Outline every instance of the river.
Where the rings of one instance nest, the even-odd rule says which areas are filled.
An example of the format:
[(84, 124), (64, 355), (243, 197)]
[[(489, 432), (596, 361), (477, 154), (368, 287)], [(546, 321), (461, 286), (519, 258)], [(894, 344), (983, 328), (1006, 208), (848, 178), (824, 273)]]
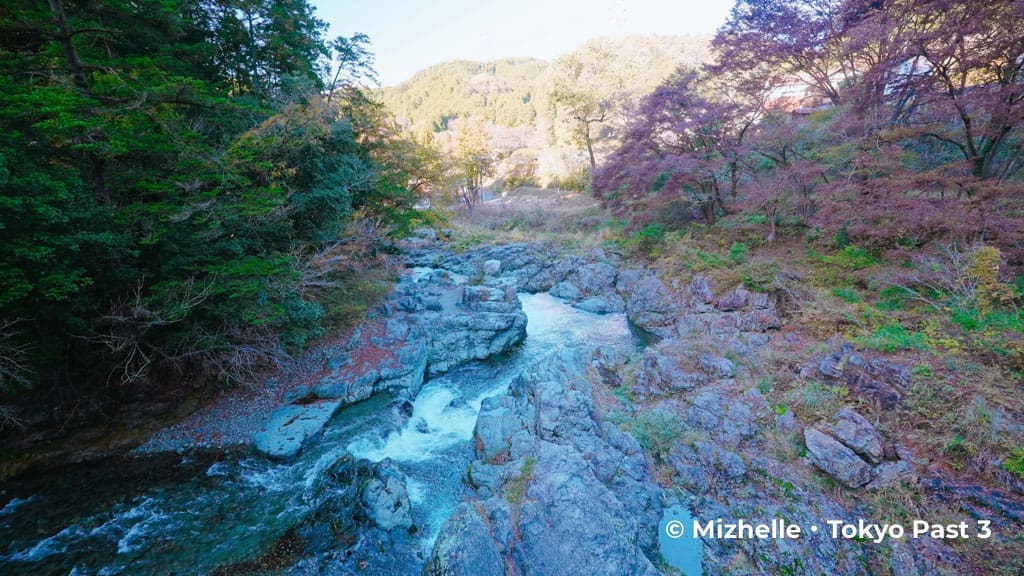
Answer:
[[(250, 573), (249, 563), (282, 546), (328, 499), (351, 498), (351, 491), (326, 484), (325, 472), (348, 454), (375, 462), (390, 457), (406, 475), (416, 530), (402, 545), (362, 552), (360, 568), (368, 573), (410, 574), (420, 572), (438, 531), (456, 504), (466, 497), (461, 473), (473, 458), (472, 434), (482, 399), (503, 392), (519, 372), (553, 347), (602, 345), (637, 350), (645, 343), (631, 331), (623, 314), (596, 315), (576, 310), (545, 294), (520, 295), (529, 320), (526, 341), (510, 353), (490, 360), (470, 363), (428, 380), (414, 401), (412, 416), (401, 426), (386, 416), (391, 398), (382, 394), (341, 411), (318, 438), (311, 442), (294, 462), (274, 462), (250, 452), (172, 454), (120, 459), (69, 467), (8, 484), (0, 495), (0, 574), (146, 575)], [(307, 550), (290, 559), (345, 564), (345, 555), (319, 556)], [(361, 547), (372, 547), (355, 536), (350, 541), (358, 557)]]

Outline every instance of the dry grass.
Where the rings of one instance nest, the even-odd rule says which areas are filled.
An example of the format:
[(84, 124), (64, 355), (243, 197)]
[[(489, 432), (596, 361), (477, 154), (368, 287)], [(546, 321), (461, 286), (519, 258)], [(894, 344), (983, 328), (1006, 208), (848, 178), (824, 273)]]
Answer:
[(507, 193), (500, 198), (477, 205), (471, 212), (461, 205), (453, 213), (450, 220), (457, 232), (456, 242), (465, 246), (487, 243), (548, 242), (570, 249), (586, 249), (605, 245), (616, 237), (613, 219), (597, 200), (585, 193), (528, 188), (521, 188)]

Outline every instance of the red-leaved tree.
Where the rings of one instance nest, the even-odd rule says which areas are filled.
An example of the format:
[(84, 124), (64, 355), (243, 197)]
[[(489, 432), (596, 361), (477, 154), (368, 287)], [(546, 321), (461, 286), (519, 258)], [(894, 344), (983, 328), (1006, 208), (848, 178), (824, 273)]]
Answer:
[(699, 78), (697, 72), (681, 70), (660, 86), (642, 102), (636, 119), (628, 131), (621, 146), (595, 174), (593, 183), (595, 194), (620, 212), (641, 207), (651, 209), (661, 205), (682, 201), (709, 224), (714, 224), (717, 215), (735, 192), (738, 131), (750, 121), (742, 117), (736, 105), (712, 101), (702, 95), (699, 89)]

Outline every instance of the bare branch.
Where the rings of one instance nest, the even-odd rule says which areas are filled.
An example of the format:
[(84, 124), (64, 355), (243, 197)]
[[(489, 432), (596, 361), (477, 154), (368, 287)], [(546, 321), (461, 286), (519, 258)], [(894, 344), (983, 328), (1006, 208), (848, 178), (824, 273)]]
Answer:
[(17, 384), (23, 384), (27, 382), (30, 371), (27, 365), (27, 352), (31, 348), (27, 345), (17, 343), (16, 339), (19, 333), (14, 326), (26, 320), (22, 318), (11, 320), (0, 320), (0, 391)]

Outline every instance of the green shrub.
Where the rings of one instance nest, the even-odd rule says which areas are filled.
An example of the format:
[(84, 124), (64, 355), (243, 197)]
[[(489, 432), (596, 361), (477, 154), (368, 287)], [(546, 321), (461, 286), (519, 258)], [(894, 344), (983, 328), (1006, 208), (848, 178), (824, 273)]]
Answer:
[(1000, 310), (983, 315), (977, 308), (962, 307), (953, 310), (951, 314), (951, 321), (961, 327), (964, 331), (969, 332), (987, 329), (1012, 332), (1024, 333), (1024, 311), (1018, 312)]
[(644, 449), (656, 459), (660, 461), (679, 440), (683, 432), (683, 427), (678, 417), (668, 412), (657, 409), (651, 409), (637, 415), (634, 419), (626, 422), (626, 428), (637, 440)]
[(728, 255), (728, 259), (735, 264), (741, 264), (747, 261), (749, 250), (748, 244), (738, 242), (731, 245)]
[(1017, 448), (1006, 458), (1005, 458), (1002, 465), (1004, 469), (1019, 477), (1024, 478), (1024, 449)]
[(666, 232), (664, 228), (661, 224), (651, 224), (640, 230), (633, 232), (629, 238), (629, 244), (633, 251), (648, 256), (652, 256), (656, 255), (661, 246), (664, 244)]
[(926, 364), (918, 364), (911, 369), (911, 374), (913, 377), (926, 380), (931, 378), (933, 374), (931, 367)]
[(925, 335), (917, 332), (908, 332), (902, 325), (894, 323), (880, 327), (869, 337), (863, 340), (863, 344), (871, 348), (887, 352), (892, 352), (900, 350), (910, 350), (923, 351), (928, 349)]
[(903, 310), (909, 294), (904, 290), (898, 287), (888, 287), (879, 292), (879, 299), (874, 305), (877, 310), (887, 312), (899, 310)]
[(853, 245), (847, 245), (832, 255), (827, 255), (822, 257), (823, 262), (834, 265), (849, 271), (854, 271), (866, 268), (879, 263), (879, 259), (861, 247)]
[(746, 288), (753, 291), (762, 292), (767, 292), (774, 283), (780, 271), (778, 264), (773, 261), (762, 261), (749, 262), (744, 265), (741, 271), (741, 281)]
[(845, 226), (844, 226), (835, 233), (832, 239), (833, 248), (840, 250), (846, 248), (849, 244), (850, 240), (848, 232)]
[(832, 290), (832, 295), (850, 304), (861, 302), (862, 299), (858, 293), (852, 288), (837, 288)]
[(794, 387), (787, 391), (783, 397), (784, 405), (790, 407), (799, 418), (818, 418), (825, 417), (834, 413), (843, 406), (843, 401), (849, 393), (847, 388), (840, 386), (828, 386), (816, 380), (811, 380), (800, 386)]
[(695, 256), (702, 265), (702, 269), (705, 270), (722, 266), (725, 261), (721, 255), (713, 252), (707, 252), (698, 248), (694, 253)]
[(966, 440), (962, 434), (958, 433), (947, 441), (943, 448), (943, 452), (947, 455), (953, 458), (966, 458), (976, 454), (976, 449)]

